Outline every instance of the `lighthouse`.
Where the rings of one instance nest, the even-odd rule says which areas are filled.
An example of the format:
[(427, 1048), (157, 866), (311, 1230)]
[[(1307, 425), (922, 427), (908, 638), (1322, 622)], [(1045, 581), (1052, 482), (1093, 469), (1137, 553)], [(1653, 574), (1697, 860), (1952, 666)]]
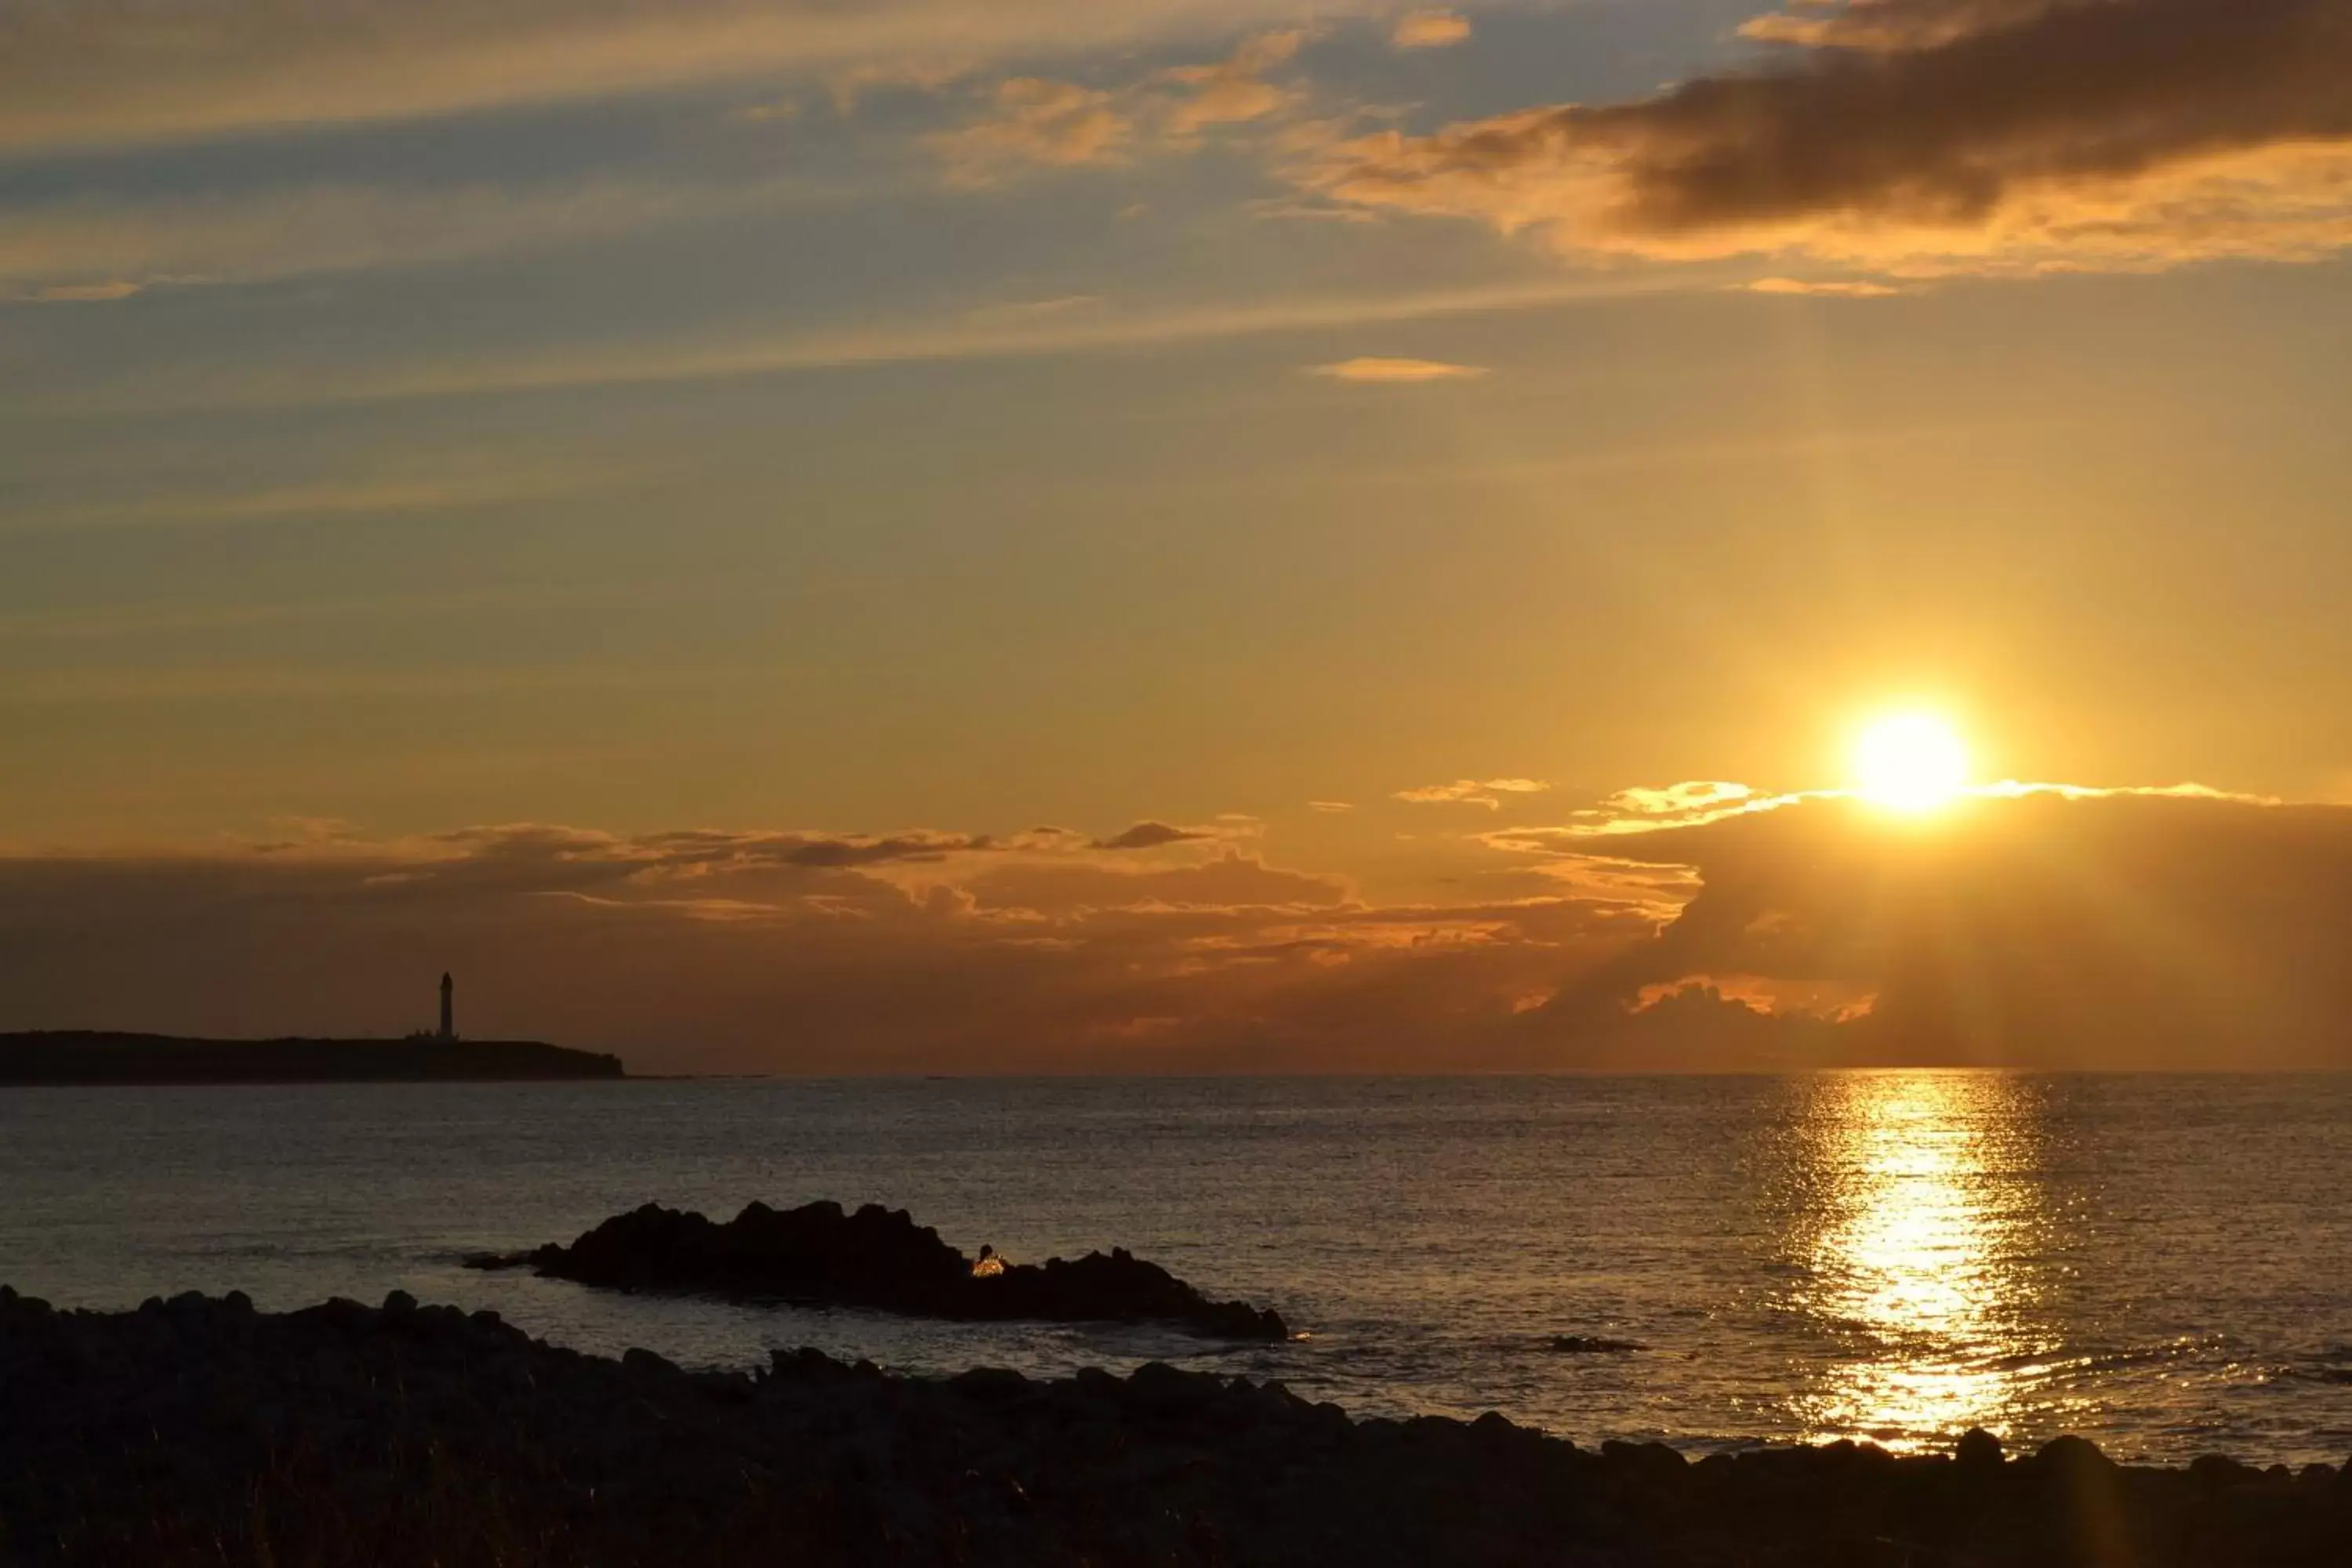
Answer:
[(457, 1038), (454, 1024), (454, 983), (451, 974), (445, 972), (440, 982), (440, 1003), (438, 1039), (444, 1042), (453, 1042)]

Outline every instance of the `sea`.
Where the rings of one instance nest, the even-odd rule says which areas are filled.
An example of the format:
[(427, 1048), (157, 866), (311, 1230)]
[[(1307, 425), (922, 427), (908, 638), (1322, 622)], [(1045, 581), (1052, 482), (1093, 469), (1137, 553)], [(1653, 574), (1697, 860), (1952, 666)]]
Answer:
[[(705, 1081), (187, 1089), (0, 1089), (0, 1281), (62, 1306), (124, 1310), (152, 1296), (242, 1289), (273, 1310), (391, 1292), (493, 1312), (548, 1341), (599, 1353), (642, 1346), (688, 1366), (741, 1367), (801, 1345), (922, 1375), (995, 1364), (1043, 1375), (1157, 1362), (1264, 1380), (1364, 1415), (1502, 1414), (1579, 1442), (1660, 1439), (1692, 1452), (1848, 1438), (1922, 1452), (1983, 1426), (2017, 1449), (2076, 1432), (2123, 1458), (2175, 1463), (2214, 1451), (2258, 1463), (2344, 1462), (2352, 1440), (2352, 1078), (1864, 1072), (1774, 1078)], [(563, 1240), (647, 1200), (726, 1216), (754, 1199), (782, 1206), (822, 1198), (907, 1209), (969, 1254), (988, 1243), (1018, 1262), (1124, 1245), (1216, 1295), (1278, 1308), (1297, 1332), (1288, 1343), (1228, 1347), (1150, 1328), (939, 1324), (879, 1315), (604, 1292), (522, 1274), (467, 1271), (462, 1255)], [(1635, 1350), (1561, 1349), (1573, 1339), (1628, 1342)]]

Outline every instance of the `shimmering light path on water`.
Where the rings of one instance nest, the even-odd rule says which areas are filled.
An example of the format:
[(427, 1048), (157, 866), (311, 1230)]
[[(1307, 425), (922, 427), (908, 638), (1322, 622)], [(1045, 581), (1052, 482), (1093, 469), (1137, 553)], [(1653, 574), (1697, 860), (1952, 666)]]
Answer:
[(1912, 1447), (1973, 1426), (2001, 1427), (2015, 1421), (2033, 1379), (2027, 1374), (2054, 1338), (2046, 1319), (2054, 1300), (2041, 1267), (2057, 1247), (2060, 1217), (2041, 1182), (2034, 1083), (2005, 1075), (1871, 1074), (1822, 1079), (1794, 1125), (1792, 1195), (1785, 1229), (1803, 1270), (1785, 1306), (1845, 1339), (1852, 1360), (1793, 1404), (1806, 1427), (1819, 1436), (1866, 1435), (1895, 1447)]
[[(1690, 1447), (1853, 1436), (1904, 1448), (1941, 1445), (1972, 1424), (2026, 1444), (2078, 1430), (2121, 1454), (2176, 1460), (2218, 1449), (2261, 1461), (2342, 1460), (2352, 1448), (2352, 1079), (2091, 1078), (1884, 1072), (1790, 1079), (757, 1083), (0, 1092), (0, 1280), (67, 1304), (130, 1305), (149, 1293), (244, 1288), (272, 1307), (391, 1290), (497, 1310), (535, 1331), (592, 1350), (644, 1344), (687, 1362), (737, 1363), (802, 1342), (923, 1372), (991, 1363), (1045, 1373), (1160, 1358), (1274, 1378), (1362, 1412), (1507, 1413), (1580, 1439), (1661, 1436)], [(908, 1206), (969, 1252), (990, 1241), (1017, 1258), (1126, 1244), (1214, 1291), (1275, 1304), (1313, 1337), (1281, 1348), (1217, 1349), (1157, 1331), (954, 1326), (591, 1293), (564, 1284), (460, 1270), (458, 1253), (563, 1237), (650, 1198), (716, 1212), (826, 1196)], [(1637, 1339), (1635, 1355), (1561, 1355), (1550, 1342), (1569, 1334)]]

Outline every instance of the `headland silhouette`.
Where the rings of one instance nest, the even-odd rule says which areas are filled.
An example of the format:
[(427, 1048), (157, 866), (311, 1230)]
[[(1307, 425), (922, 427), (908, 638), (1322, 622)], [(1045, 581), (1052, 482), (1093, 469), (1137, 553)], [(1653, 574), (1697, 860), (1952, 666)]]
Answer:
[(456, 1031), (453, 977), (445, 973), (440, 980), (438, 1027), (397, 1040), (303, 1037), (234, 1040), (114, 1031), (42, 1031), (0, 1034), (0, 1087), (102, 1086), (615, 1079), (628, 1076), (621, 1058), (535, 1041), (464, 1040)]

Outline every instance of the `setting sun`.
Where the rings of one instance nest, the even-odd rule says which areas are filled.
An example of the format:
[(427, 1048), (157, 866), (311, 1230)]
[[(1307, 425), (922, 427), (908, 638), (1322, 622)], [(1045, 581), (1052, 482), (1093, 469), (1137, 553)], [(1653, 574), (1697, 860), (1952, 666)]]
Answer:
[(1894, 715), (1873, 721), (1862, 731), (1855, 743), (1852, 768), (1858, 795), (1885, 809), (1906, 814), (1924, 814), (1948, 805), (1969, 783), (1970, 758), (1965, 742), (1949, 724), (1934, 715), (1916, 712)]

